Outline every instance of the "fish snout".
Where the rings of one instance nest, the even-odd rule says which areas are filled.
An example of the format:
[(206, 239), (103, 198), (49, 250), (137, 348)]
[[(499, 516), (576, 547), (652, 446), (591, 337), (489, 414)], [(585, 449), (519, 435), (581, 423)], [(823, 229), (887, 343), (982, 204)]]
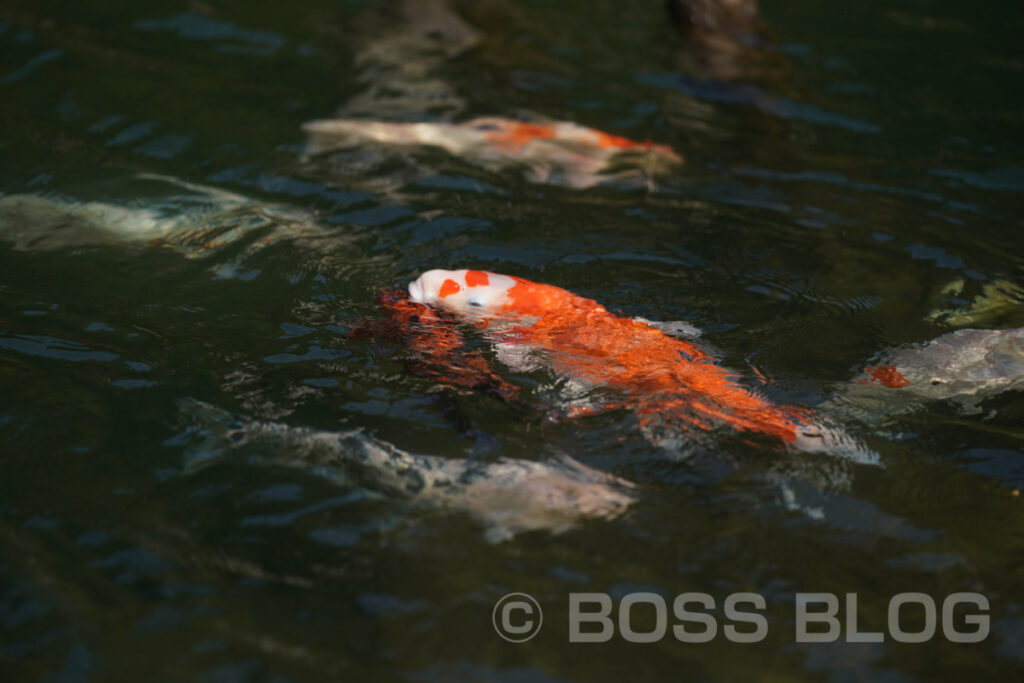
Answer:
[(416, 303), (425, 303), (424, 298), (424, 291), (419, 279), (418, 279), (409, 283), (408, 288), (410, 300)]
[(439, 297), (445, 297), (444, 285), (447, 280), (453, 280), (454, 285), (459, 284), (452, 279), (461, 279), (459, 271), (451, 271), (434, 269), (422, 273), (416, 280), (410, 283), (408, 287), (410, 298), (413, 302), (431, 305), (437, 303)]

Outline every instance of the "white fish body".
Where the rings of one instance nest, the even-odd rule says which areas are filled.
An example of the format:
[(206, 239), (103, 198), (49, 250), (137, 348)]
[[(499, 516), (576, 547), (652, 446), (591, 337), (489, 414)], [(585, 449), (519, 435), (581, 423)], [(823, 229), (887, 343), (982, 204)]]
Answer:
[(244, 461), (296, 467), (320, 474), (329, 473), (342, 483), (355, 484), (384, 497), (469, 514), (484, 524), (487, 539), (498, 542), (527, 531), (541, 530), (561, 534), (587, 519), (612, 519), (624, 513), (633, 502), (634, 484), (589, 467), (563, 454), (541, 461), (504, 458), (489, 462), (409, 453), (360, 431), (330, 432), (262, 421), (247, 421), (199, 400), (182, 399), (178, 406), (192, 423), (192, 445), (187, 452), (186, 472), (192, 472), (232, 456), (232, 452), (258, 452), (259, 458), (247, 457)]
[(456, 124), (439, 122), (394, 123), (353, 119), (327, 119), (308, 122), (303, 127), (308, 134), (307, 151), (311, 154), (318, 154), (338, 148), (368, 142), (397, 146), (421, 146), (441, 148), (450, 154), (487, 169), (496, 171), (508, 168), (524, 168), (530, 181), (584, 188), (611, 181), (622, 182), (669, 172), (682, 164), (682, 158), (668, 146), (629, 140), (570, 122), (542, 120), (530, 122), (498, 117), (483, 117)]

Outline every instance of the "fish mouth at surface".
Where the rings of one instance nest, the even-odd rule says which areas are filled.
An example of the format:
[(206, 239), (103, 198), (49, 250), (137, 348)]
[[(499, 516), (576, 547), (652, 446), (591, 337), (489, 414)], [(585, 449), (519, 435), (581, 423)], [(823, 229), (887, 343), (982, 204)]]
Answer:
[(424, 293), (418, 280), (415, 280), (408, 285), (408, 289), (410, 297), (410, 300), (416, 303), (426, 303), (424, 300)]

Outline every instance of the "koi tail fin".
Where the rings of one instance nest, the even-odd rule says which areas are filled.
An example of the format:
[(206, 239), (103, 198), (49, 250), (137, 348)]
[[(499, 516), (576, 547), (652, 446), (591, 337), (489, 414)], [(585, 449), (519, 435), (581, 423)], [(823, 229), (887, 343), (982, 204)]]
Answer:
[(720, 404), (693, 398), (674, 398), (657, 402), (647, 402), (633, 406), (645, 435), (652, 443), (671, 452), (687, 454), (718, 427), (728, 425), (741, 434), (757, 434), (776, 439), (788, 446), (790, 450), (802, 452), (818, 452), (859, 464), (881, 465), (880, 456), (838, 424), (802, 408), (787, 406), (775, 406), (758, 400), (745, 407), (734, 405), (726, 409)]

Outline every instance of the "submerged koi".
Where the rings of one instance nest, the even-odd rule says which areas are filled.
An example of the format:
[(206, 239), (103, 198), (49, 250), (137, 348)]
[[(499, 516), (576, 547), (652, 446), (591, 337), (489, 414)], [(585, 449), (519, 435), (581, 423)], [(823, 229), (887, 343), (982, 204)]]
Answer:
[(965, 329), (945, 334), (928, 342), (888, 350), (879, 356), (877, 365), (866, 367), (859, 377), (846, 385), (838, 396), (825, 407), (843, 417), (852, 417), (868, 424), (876, 423), (883, 417), (913, 410), (926, 401), (952, 401), (964, 414), (981, 413), (980, 404), (988, 398), (1010, 391), (1024, 391), (1024, 328), (1002, 330), (990, 329)]
[(684, 433), (695, 434), (724, 424), (740, 432), (768, 436), (798, 449), (867, 457), (866, 450), (844, 434), (828, 427), (808, 409), (776, 404), (742, 386), (734, 372), (717, 364), (709, 352), (688, 340), (670, 336), (649, 321), (618, 317), (596, 302), (554, 286), (532, 282), (516, 277), (475, 270), (429, 270), (408, 286), (409, 302), (423, 305), (425, 311), (441, 310), (479, 327), (496, 344), (541, 356), (555, 372), (589, 384), (611, 388), (625, 397), (621, 404), (632, 409), (644, 424), (670, 424)]
[(528, 122), (498, 117), (482, 117), (458, 124), (440, 123), (398, 123), (345, 119), (318, 120), (305, 123), (304, 128), (310, 135), (308, 150), (315, 154), (342, 146), (349, 140), (369, 140), (392, 145), (417, 145), (437, 147), (477, 165), (494, 170), (517, 166), (524, 167), (530, 180), (582, 188), (610, 181), (622, 181), (631, 177), (661, 172), (681, 164), (683, 159), (668, 146), (646, 141), (635, 141), (569, 122), (547, 120)]
[(123, 198), (107, 201), (86, 201), (58, 195), (18, 194), (0, 197), (0, 241), (12, 243), (16, 250), (40, 251), (99, 244), (133, 244), (169, 248), (191, 259), (206, 258), (232, 245), (244, 244), (231, 262), (217, 264), (212, 268), (220, 278), (236, 277), (242, 260), (269, 245), (280, 241), (304, 238), (316, 239), (328, 234), (328, 230), (316, 222), (314, 214), (281, 204), (269, 204), (211, 186), (199, 185), (169, 176), (141, 173), (117, 181), (132, 190)]
[[(186, 456), (185, 473), (195, 473), (236, 453), (247, 467), (263, 465), (296, 467), (399, 506), (404, 501), (420, 506), (467, 513), (483, 523), (487, 540), (494, 542), (506, 540), (522, 532), (542, 530), (557, 534), (567, 531), (588, 519), (613, 519), (625, 513), (635, 500), (637, 488), (625, 480), (587, 466), (560, 452), (550, 452), (540, 461), (506, 458), (484, 461), (411, 453), (357, 430), (332, 432), (250, 419), (186, 397), (177, 402), (190, 427), (185, 433)], [(386, 513), (393, 518), (396, 510)]]

